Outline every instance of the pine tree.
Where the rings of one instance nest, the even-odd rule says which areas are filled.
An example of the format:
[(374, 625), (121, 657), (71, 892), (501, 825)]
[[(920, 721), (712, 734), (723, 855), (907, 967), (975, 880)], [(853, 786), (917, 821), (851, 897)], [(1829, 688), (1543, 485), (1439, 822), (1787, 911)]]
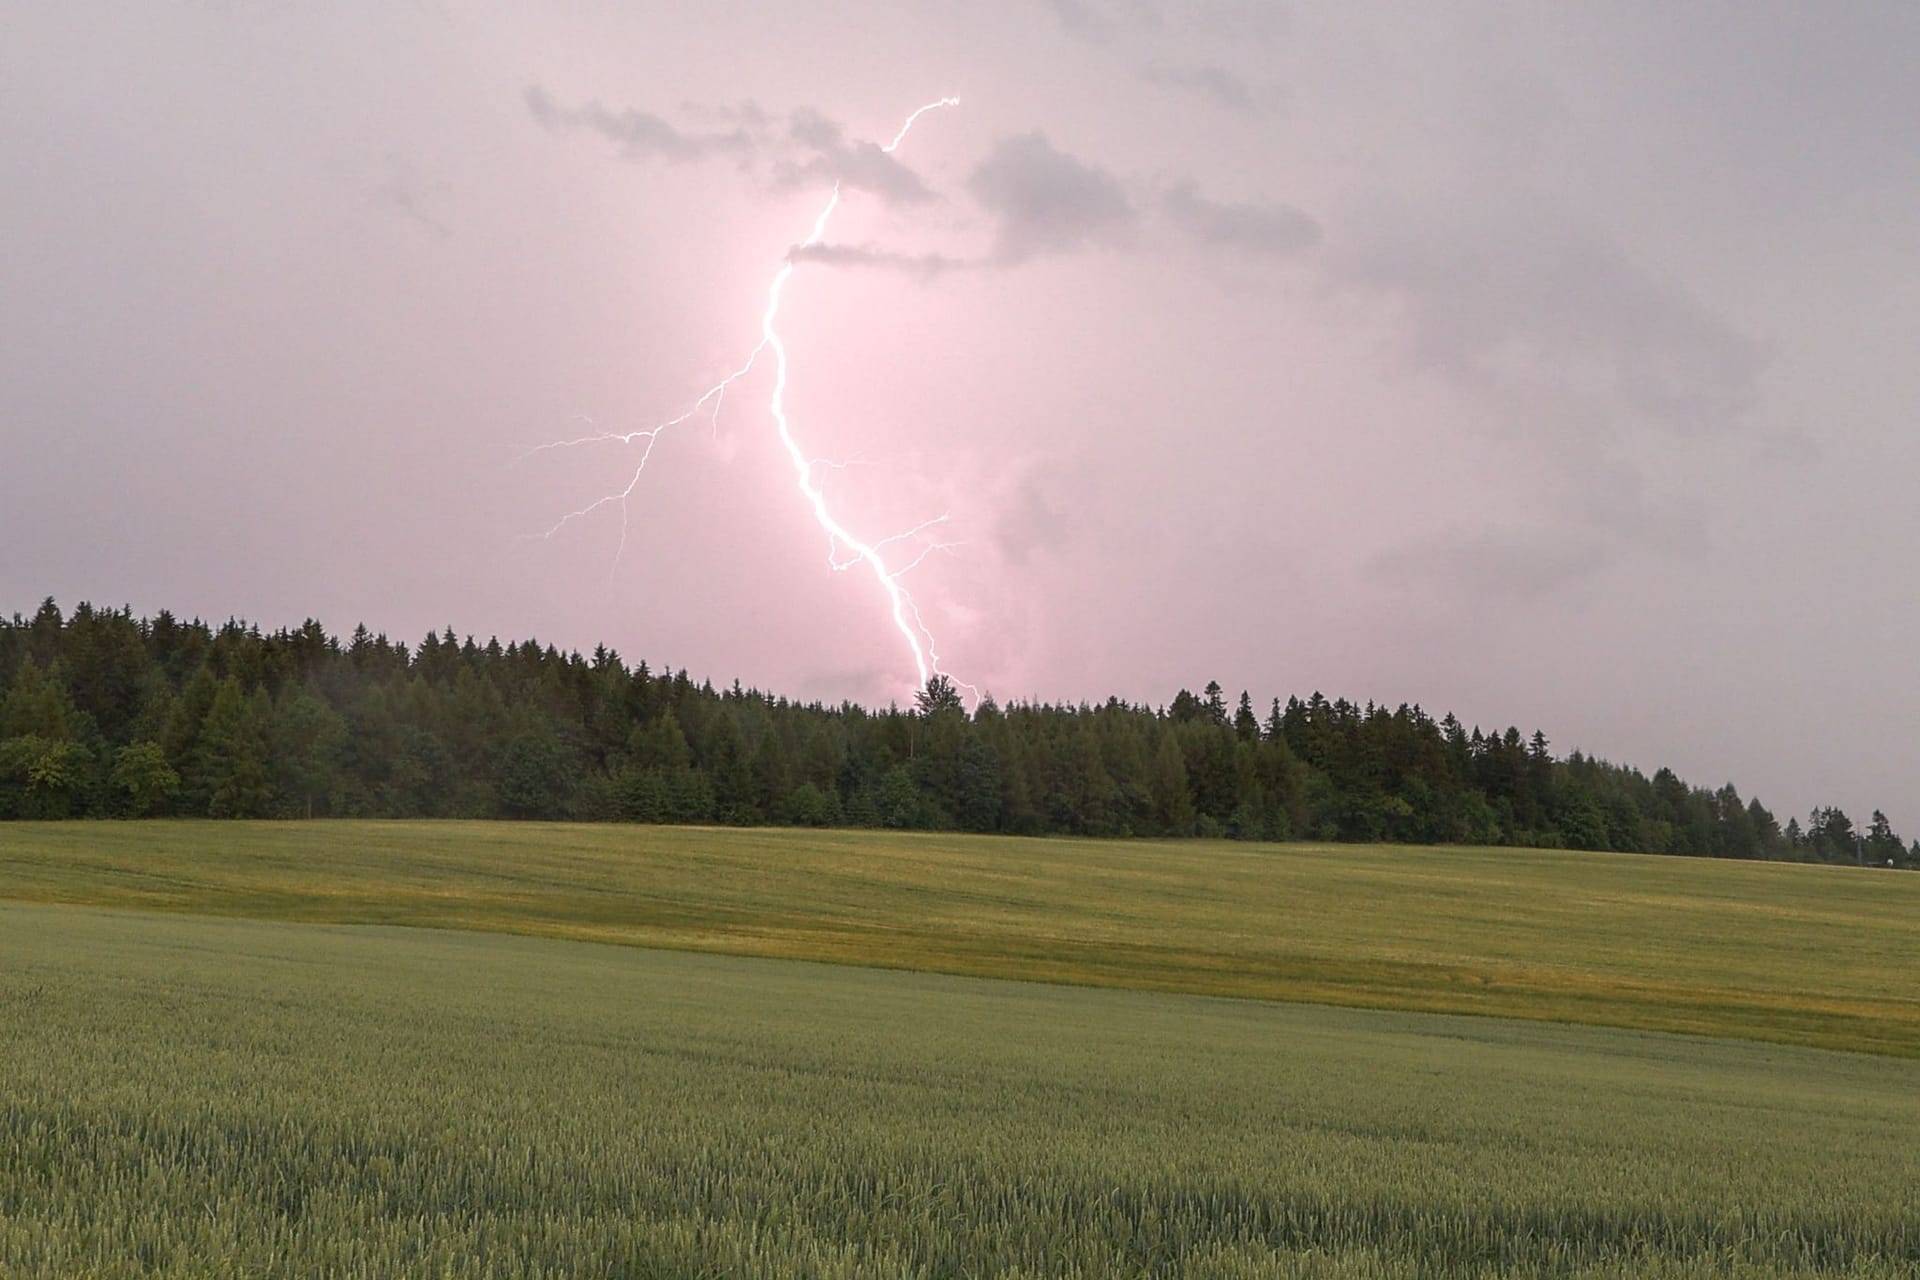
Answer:
[(30, 658), (16, 674), (11, 688), (0, 705), (0, 739), (30, 736), (57, 742), (74, 741), (79, 735), (79, 716), (65, 683), (57, 669), (45, 671)]
[(1223, 690), (1217, 681), (1209, 681), (1203, 690), (1204, 698), (1204, 714), (1206, 719), (1217, 726), (1228, 723)]
[(1235, 733), (1242, 742), (1256, 741), (1260, 735), (1260, 726), (1255, 714), (1249, 692), (1243, 690), (1238, 702), (1233, 721)]
[(915, 695), (916, 709), (921, 716), (929, 718), (943, 714), (964, 713), (964, 703), (948, 675), (935, 673)]
[(220, 682), (196, 742), (193, 771), (200, 791), (206, 796), (206, 815), (218, 818), (255, 818), (267, 815), (272, 796), (271, 776), (262, 704), (246, 697), (237, 679), (230, 676)]
[(687, 768), (691, 760), (690, 746), (674, 712), (669, 708), (651, 721), (636, 726), (628, 739), (628, 757), (634, 766), (644, 769), (653, 769), (671, 773)]
[(272, 714), (269, 737), (271, 767), (277, 791), (295, 815), (309, 818), (326, 811), (347, 755), (348, 727), (345, 719), (305, 689), (289, 686)]
[(182, 777), (181, 801), (187, 812), (206, 813), (208, 797), (196, 762), (199, 743), (205, 721), (219, 689), (219, 682), (204, 663), (194, 669), (193, 674), (172, 702), (160, 739), (169, 762)]
[(1865, 858), (1871, 865), (1886, 866), (1897, 866), (1904, 853), (1904, 846), (1899, 836), (1892, 831), (1889, 821), (1883, 811), (1873, 810), (1864, 848)]

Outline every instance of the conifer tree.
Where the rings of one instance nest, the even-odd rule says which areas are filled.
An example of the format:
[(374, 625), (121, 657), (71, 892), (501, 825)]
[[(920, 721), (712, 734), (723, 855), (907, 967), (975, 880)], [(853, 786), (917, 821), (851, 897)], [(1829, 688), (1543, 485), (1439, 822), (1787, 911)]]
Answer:
[(200, 792), (206, 796), (206, 815), (218, 818), (254, 818), (266, 816), (273, 793), (266, 736), (267, 727), (262, 718), (263, 704), (246, 697), (237, 678), (229, 676), (219, 683), (194, 747), (194, 770)]

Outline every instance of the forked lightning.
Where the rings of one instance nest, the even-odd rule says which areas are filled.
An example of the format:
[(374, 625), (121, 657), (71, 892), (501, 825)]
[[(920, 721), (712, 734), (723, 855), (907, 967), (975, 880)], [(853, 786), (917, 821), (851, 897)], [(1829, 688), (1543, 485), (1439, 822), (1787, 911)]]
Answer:
[[(704, 391), (683, 413), (649, 428), (630, 432), (605, 432), (547, 443), (532, 452), (603, 443), (641, 445), (640, 457), (626, 486), (560, 518), (543, 536), (551, 538), (569, 524), (616, 503), (621, 510), (621, 536), (616, 561), (626, 545), (629, 502), (661, 436), (707, 409), (716, 425), (728, 389), (751, 372), (764, 352), (773, 356), (774, 378), (768, 408), (780, 441), (793, 468), (797, 486), (819, 526), (828, 535), (828, 564), (837, 571), (862, 566), (869, 569), (888, 601), (890, 618), (910, 651), (921, 687), (936, 675), (945, 675), (932, 635), (901, 578), (933, 552), (954, 545), (925, 538), (928, 531), (948, 520), (944, 514), (904, 532), (868, 543), (854, 534), (834, 513), (815, 476), (816, 468), (834, 465), (808, 456), (796, 439), (784, 404), (789, 370), (787, 347), (777, 328), (782, 296), (796, 266), (790, 254), (770, 281), (760, 325), (761, 339), (737, 369)], [(820, 243), (841, 200), (837, 181), (800, 248)], [(924, 105), (909, 115), (882, 152), (891, 154), (902, 144), (922, 114), (960, 103), (951, 96)], [(890, 566), (883, 553), (887, 546), (910, 542), (919, 547), (916, 556), (898, 567)]]

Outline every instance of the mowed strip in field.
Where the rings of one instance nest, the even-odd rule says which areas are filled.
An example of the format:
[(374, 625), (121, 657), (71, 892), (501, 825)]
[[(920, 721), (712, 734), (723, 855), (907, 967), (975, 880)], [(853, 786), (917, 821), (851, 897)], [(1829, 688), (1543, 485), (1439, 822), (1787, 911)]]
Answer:
[(161, 823), (0, 824), (0, 899), (324, 922), (404, 924), (1091, 985), (1614, 1025), (1920, 1056), (1920, 876), (1882, 871), (1505, 849), (1012, 839), (942, 835), (490, 823)]
[(1909, 1061), (1855, 1054), (1614, 1030), (1019, 983), (456, 932), (276, 923), (0, 904), (0, 1274), (21, 1278), (398, 1276), (946, 1280), (968, 1277), (1417, 1280), (1433, 1277), (1815, 1277), (1910, 1280), (1920, 1263), (1912, 1190), (1920, 1178), (1920, 1102)]

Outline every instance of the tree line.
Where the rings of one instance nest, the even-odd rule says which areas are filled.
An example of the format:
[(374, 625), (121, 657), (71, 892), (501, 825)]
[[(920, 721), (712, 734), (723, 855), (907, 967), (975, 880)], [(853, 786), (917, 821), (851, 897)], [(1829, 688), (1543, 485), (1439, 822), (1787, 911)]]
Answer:
[(804, 703), (624, 661), (604, 646), (590, 654), (431, 633), (413, 647), (359, 628), (343, 643), (314, 621), (270, 633), (234, 620), (221, 626), (81, 605), (68, 617), (49, 599), (32, 616), (0, 621), (0, 818), (133, 817), (454, 817), (871, 827), (1008, 833), (1515, 845), (1920, 867), (1920, 841), (1905, 845), (1878, 811), (1862, 831), (1836, 806), (1782, 824), (1756, 798), (1688, 785), (1664, 767), (1651, 775), (1576, 752), (1557, 758), (1543, 733), (1485, 732), (1413, 707), (1294, 697), (1259, 710), (1244, 691), (1232, 705), (1216, 682), (1155, 708), (1111, 700), (1094, 706), (982, 700), (970, 713), (948, 680), (936, 676), (908, 708)]

